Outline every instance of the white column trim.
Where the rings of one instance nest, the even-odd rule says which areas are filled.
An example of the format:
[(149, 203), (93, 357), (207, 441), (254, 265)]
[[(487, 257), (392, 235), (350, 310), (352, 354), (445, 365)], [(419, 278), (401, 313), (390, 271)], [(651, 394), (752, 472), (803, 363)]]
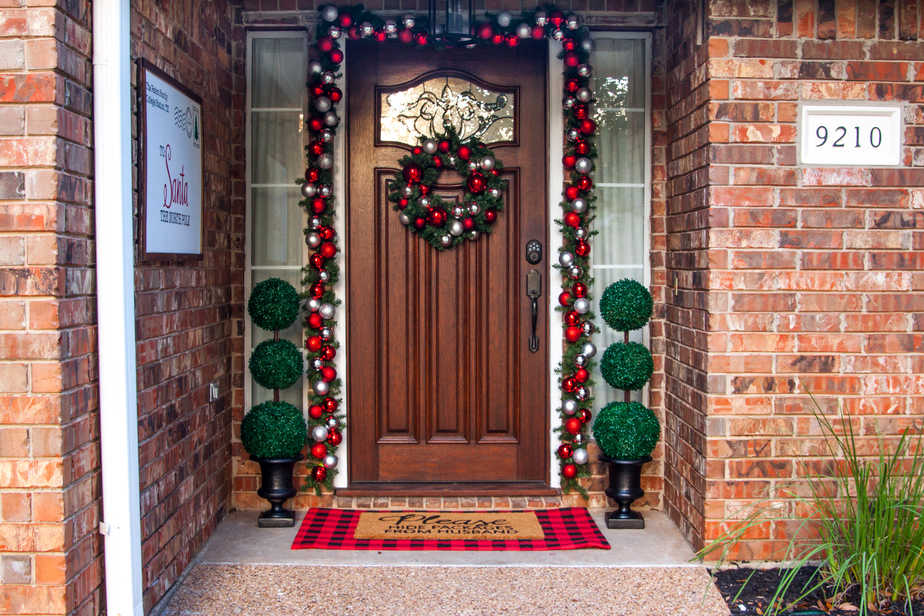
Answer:
[(138, 430), (137, 421), (137, 382), (134, 294), (131, 107), (130, 0), (94, 0), (93, 8), (94, 190), (99, 374), (101, 459), (103, 494), (101, 531), (105, 536), (105, 579), (107, 612), (113, 616), (143, 616)]

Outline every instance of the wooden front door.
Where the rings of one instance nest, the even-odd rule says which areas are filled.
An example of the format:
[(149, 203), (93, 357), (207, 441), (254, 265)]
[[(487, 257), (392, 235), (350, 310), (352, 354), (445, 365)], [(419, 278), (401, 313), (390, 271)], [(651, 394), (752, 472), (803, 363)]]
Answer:
[[(545, 250), (548, 238), (546, 83), (546, 45), (530, 44), (514, 49), (426, 50), (360, 41), (348, 45), (348, 168), (346, 219), (347, 244), (349, 459), (351, 488), (399, 487), (412, 483), (420, 487), (465, 483), (474, 488), (544, 486), (548, 479), (548, 418), (547, 255), (536, 265), (526, 262), (526, 243), (537, 239)], [(490, 145), (504, 166), (505, 204), (491, 234), (441, 253), (404, 227), (387, 199), (387, 184), (412, 146), (382, 140), (379, 125), (383, 94), (444, 74), (494, 85), (514, 96), (515, 132), (506, 144)], [(532, 327), (530, 301), (526, 293), (527, 272), (533, 268), (542, 274), (537, 328), (540, 344), (536, 353), (528, 348)], [(436, 189), (443, 196), (461, 195), (460, 176), (444, 173)]]

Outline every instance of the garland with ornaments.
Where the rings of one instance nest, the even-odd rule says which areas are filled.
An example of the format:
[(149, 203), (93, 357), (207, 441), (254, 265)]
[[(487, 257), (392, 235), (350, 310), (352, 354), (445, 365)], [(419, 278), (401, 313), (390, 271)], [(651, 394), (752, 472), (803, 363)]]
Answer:
[[(467, 239), (473, 241), (483, 233), (489, 233), (503, 207), (502, 196), (505, 182), (498, 177), (502, 165), (487, 147), (474, 138), (462, 141), (452, 127), (447, 127), (447, 132), (430, 137), (420, 136), (420, 145), (414, 147), (411, 154), (398, 161), (401, 168), (395, 175), (387, 198), (399, 213), (399, 221), (438, 250), (444, 250), (459, 245)], [(465, 192), (460, 203), (452, 205), (432, 192), (432, 187), (444, 169), (452, 169), (464, 178)]]
[[(344, 95), (337, 84), (342, 77), (343, 39), (389, 41), (424, 49), (457, 45), (472, 46), (516, 47), (522, 40), (558, 40), (564, 69), (563, 93), (565, 154), (562, 161), (565, 179), (561, 218), (556, 220), (563, 242), (556, 266), (561, 275), (560, 311), (562, 315), (563, 359), (557, 368), (561, 396), (558, 455), (562, 489), (587, 494), (578, 479), (589, 475), (587, 437), (593, 399), (591, 373), (595, 348), (590, 338), (596, 330), (591, 309), (590, 242), (595, 198), (590, 174), (597, 154), (594, 139), (597, 129), (589, 108), (593, 101), (590, 79), (592, 70), (588, 62), (592, 47), (591, 35), (577, 15), (547, 4), (517, 16), (507, 12), (487, 15), (473, 26), (471, 37), (460, 39), (430, 35), (426, 17), (410, 15), (395, 19), (367, 11), (362, 5), (344, 6), (322, 5), (309, 67), (308, 86), (311, 97), (308, 123), (310, 142), (306, 149), (308, 165), (301, 188), (309, 218), (305, 242), (314, 251), (304, 272), (308, 298), (308, 353), (311, 385), (309, 419), (311, 438), (327, 444), (332, 455), (341, 439), (342, 418), (336, 415), (341, 384), (331, 363), (338, 346), (335, 337), (335, 310), (339, 302), (332, 290), (339, 276), (336, 257), (340, 247), (334, 230), (333, 157), (334, 134), (340, 122), (336, 107)], [(437, 215), (446, 205), (430, 196), (429, 204), (421, 203), (422, 189), (440, 173), (426, 138), (420, 143), (421, 152), (402, 159), (401, 188), (394, 203), (400, 211), (402, 197), (409, 199), (405, 208), (409, 226), (438, 250), (450, 248), (487, 230), (500, 209), (501, 185), (492, 183), (495, 173), (484, 173), (485, 154), (478, 143), (461, 143), (449, 133), (431, 138), (437, 143), (440, 165), (452, 165), (466, 177), (467, 195), (459, 210)], [(312, 485), (319, 494), (322, 487), (331, 488), (336, 469), (317, 459), (310, 462)], [(403, 173), (413, 164), (420, 167), (420, 179), (409, 192), (404, 188), (410, 181)], [(461, 156), (460, 148), (468, 146), (483, 170), (471, 169)], [(485, 193), (471, 190), (475, 172), (484, 179), (488, 198), (471, 198)], [(455, 222), (463, 224), (462, 233), (454, 234)], [(446, 152), (439, 146), (448, 141)], [(444, 233), (440, 222), (449, 225)]]

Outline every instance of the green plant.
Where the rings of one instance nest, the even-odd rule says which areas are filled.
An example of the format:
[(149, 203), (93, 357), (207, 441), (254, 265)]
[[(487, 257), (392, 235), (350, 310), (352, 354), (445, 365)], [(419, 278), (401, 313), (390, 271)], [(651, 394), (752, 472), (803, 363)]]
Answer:
[(605, 290), (600, 300), (600, 310), (602, 318), (614, 329), (620, 331), (630, 331), (644, 327), (650, 318), (653, 310), (653, 300), (649, 291), (640, 283), (631, 279), (623, 279), (609, 285)]
[(292, 342), (285, 340), (268, 340), (259, 344), (254, 350), (249, 361), (249, 368), (256, 382), (269, 389), (283, 389), (292, 385), (301, 377), (303, 366), (302, 354)]
[[(835, 600), (855, 588), (861, 596), (860, 616), (876, 611), (881, 602), (904, 601), (910, 611), (912, 597), (924, 590), (924, 465), (924, 442), (921, 431), (905, 430), (892, 451), (880, 437), (878, 455), (864, 456), (861, 452), (850, 415), (842, 415), (844, 429), (838, 432), (815, 402), (814, 414), (823, 431), (833, 470), (810, 481), (811, 496), (797, 500), (808, 504), (813, 514), (802, 522), (790, 540), (784, 559), (794, 565), (782, 577), (769, 605), (771, 616), (820, 589)], [(762, 502), (757, 505), (747, 518), (701, 550), (698, 556), (702, 559), (719, 550), (719, 564), (726, 561), (730, 550), (750, 528), (768, 522), (771, 508)], [(798, 591), (798, 596), (787, 603), (783, 599), (789, 592), (798, 568), (821, 561), (817, 573)], [(802, 533), (812, 527), (817, 530), (818, 540), (808, 540)], [(836, 486), (836, 493), (824, 488), (826, 484)]]
[(248, 302), (248, 312), (256, 325), (261, 328), (272, 331), (286, 329), (297, 319), (299, 308), (299, 295), (291, 284), (278, 278), (269, 278), (259, 283), (254, 287)]
[(611, 458), (622, 460), (638, 460), (650, 455), (660, 436), (660, 425), (654, 413), (639, 402), (611, 402), (598, 413), (593, 425), (594, 438), (605, 454)]
[(652, 375), (654, 366), (651, 354), (645, 346), (634, 342), (611, 344), (605, 351), (601, 359), (600, 367), (601, 373), (608, 384), (614, 388), (626, 390), (635, 390), (643, 388)]
[(304, 445), (307, 437), (306, 423), (302, 414), (295, 406), (285, 402), (268, 401), (253, 407), (245, 416), (241, 425), (241, 440), (244, 447), (254, 458), (267, 459), (285, 459), (297, 457)]

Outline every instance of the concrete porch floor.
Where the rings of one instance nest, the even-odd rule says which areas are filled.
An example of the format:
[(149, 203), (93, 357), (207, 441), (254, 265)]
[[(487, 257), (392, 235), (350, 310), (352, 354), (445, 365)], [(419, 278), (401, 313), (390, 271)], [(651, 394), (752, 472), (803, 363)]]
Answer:
[(310, 610), (344, 614), (564, 614), (579, 612), (633, 616), (728, 616), (728, 610), (703, 566), (689, 562), (694, 554), (677, 529), (662, 512), (647, 511), (645, 531), (606, 530), (602, 511), (591, 512), (613, 549), (595, 549), (527, 552), (483, 552), (290, 550), (302, 513), (293, 529), (261, 529), (256, 526), (257, 512), (233, 512), (221, 523), (186, 575), (153, 611), (153, 616), (304, 615)]

